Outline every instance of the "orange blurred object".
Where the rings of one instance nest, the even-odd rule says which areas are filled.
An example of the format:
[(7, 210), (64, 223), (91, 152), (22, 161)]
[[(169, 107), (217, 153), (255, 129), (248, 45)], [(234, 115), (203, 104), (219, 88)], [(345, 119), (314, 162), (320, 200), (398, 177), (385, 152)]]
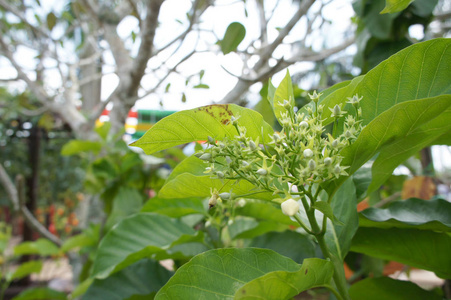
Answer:
[(411, 179), (407, 180), (404, 182), (401, 196), (403, 200), (404, 199), (413, 198), (411, 197), (427, 200), (431, 199), (436, 193), (436, 186), (433, 181), (432, 177), (422, 176), (416, 176)]

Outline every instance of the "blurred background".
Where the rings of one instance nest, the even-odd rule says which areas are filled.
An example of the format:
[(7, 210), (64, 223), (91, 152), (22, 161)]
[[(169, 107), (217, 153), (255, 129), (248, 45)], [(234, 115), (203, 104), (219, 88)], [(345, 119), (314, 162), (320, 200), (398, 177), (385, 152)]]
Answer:
[[(149, 156), (127, 146), (160, 119), (176, 111), (214, 103), (234, 103), (252, 108), (260, 112), (270, 124), (276, 125), (266, 98), (268, 79), (273, 77), (276, 87), (288, 68), (292, 77), (298, 108), (307, 102), (307, 92), (320, 91), (338, 83), (366, 73), (389, 56), (414, 43), (438, 37), (451, 37), (451, 2), (444, 0), (415, 0), (406, 10), (392, 14), (379, 14), (385, 5), (385, 0), (216, 0), (79, 0), (69, 1), (35, 0), (0, 0), (0, 267), (5, 268), (11, 245), (46, 238), (42, 245), (28, 244), (12, 258), (10, 264), (31, 262), (36, 254), (52, 257), (39, 276), (17, 278), (8, 290), (10, 297), (35, 282), (51, 282), (56, 289), (68, 292), (87, 277), (98, 241), (118, 221), (140, 210), (145, 201), (156, 194), (173, 168), (195, 149), (195, 143)], [(435, 146), (423, 150), (400, 166), (383, 186), (361, 203), (361, 209), (369, 205), (383, 207), (392, 201), (414, 197), (429, 199), (440, 193), (450, 200), (451, 154), (449, 146)], [(76, 253), (54, 251), (52, 247), (59, 246), (73, 236), (83, 237)], [(28, 247), (39, 247), (34, 253)]]

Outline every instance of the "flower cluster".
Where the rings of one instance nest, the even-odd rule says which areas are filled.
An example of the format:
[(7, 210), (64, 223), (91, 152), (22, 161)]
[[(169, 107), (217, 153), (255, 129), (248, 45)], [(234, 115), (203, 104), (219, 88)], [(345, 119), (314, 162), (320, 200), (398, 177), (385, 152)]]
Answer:
[[(212, 136), (208, 138), (209, 147), (204, 151), (196, 153), (197, 157), (209, 163), (206, 172), (215, 178), (223, 179), (246, 180), (263, 190), (269, 191), (275, 194), (284, 194), (288, 197), (291, 193), (290, 187), (309, 185), (348, 175), (346, 170), (349, 166), (343, 166), (340, 151), (354, 141), (362, 130), (361, 111), (359, 104), (361, 99), (357, 95), (348, 99), (348, 103), (353, 104), (355, 114), (350, 114), (339, 105), (329, 108), (331, 116), (334, 120), (334, 132), (326, 133), (323, 116), (325, 111), (323, 105), (318, 105), (319, 95), (314, 92), (310, 97), (314, 103), (314, 107), (307, 107), (305, 111), (295, 113), (289, 102), (285, 100), (277, 105), (283, 106), (284, 110), (279, 119), (282, 126), (282, 130), (273, 134), (265, 143), (258, 138), (253, 139), (246, 135), (246, 128), (239, 124), (239, 118), (231, 117), (231, 122), (237, 130), (238, 135), (231, 139), (227, 137), (220, 141), (216, 141)], [(231, 194), (225, 193), (221, 197), (230, 198)], [(340, 134), (337, 134), (338, 128), (342, 129)]]

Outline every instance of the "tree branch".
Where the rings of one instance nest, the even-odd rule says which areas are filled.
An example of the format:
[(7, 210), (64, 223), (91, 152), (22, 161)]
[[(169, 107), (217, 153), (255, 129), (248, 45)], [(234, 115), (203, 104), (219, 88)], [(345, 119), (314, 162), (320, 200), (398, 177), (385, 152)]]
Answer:
[(130, 85), (127, 92), (129, 96), (137, 95), (138, 89), (140, 85), (141, 80), (145, 72), (147, 65), (148, 61), (152, 55), (153, 50), (154, 46), (154, 41), (157, 25), (158, 27), (158, 18), (163, 0), (152, 0), (148, 2), (147, 13), (146, 17), (143, 22), (143, 26), (141, 29), (141, 42), (137, 56), (133, 62), (133, 66), (131, 70), (131, 80)]
[[(13, 207), (13, 209), (16, 213), (20, 213), (24, 218), (28, 225), (41, 235), (57, 245), (60, 246), (62, 245), (62, 241), (58, 237), (54, 235), (45, 228), (33, 215), (24, 204), (24, 201), (21, 201), (19, 191), (9, 177), (7, 173), (2, 164), (0, 164), (0, 182), (4, 187), (8, 195), (8, 199), (9, 199)], [(23, 178), (20, 179), (23, 180)]]

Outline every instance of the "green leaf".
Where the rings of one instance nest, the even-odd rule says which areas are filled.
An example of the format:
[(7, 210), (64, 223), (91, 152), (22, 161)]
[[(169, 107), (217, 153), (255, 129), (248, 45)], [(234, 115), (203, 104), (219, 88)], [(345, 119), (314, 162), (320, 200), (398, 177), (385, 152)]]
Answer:
[(63, 156), (67, 156), (77, 154), (83, 152), (91, 151), (95, 154), (98, 154), (102, 148), (102, 144), (98, 142), (89, 141), (75, 140), (71, 140), (62, 147), (61, 153)]
[(199, 89), (209, 89), (210, 87), (208, 85), (204, 84), (200, 84), (196, 85), (192, 88)]
[(61, 247), (61, 251), (64, 253), (68, 251), (72, 250), (76, 248), (79, 248), (91, 246), (95, 247), (98, 241), (98, 240), (93, 238), (93, 237), (83, 233), (76, 235), (66, 239)]
[(127, 299), (132, 296), (137, 295), (147, 296), (147, 299), (152, 299), (156, 293), (169, 279), (173, 274), (160, 265), (158, 261), (145, 259), (135, 263), (105, 279), (98, 279), (94, 280), (82, 299), (85, 300), (116, 300)]
[[(317, 286), (329, 284), (333, 269), (330, 262), (318, 259), (306, 260), (302, 266), (288, 258), (268, 249), (245, 248), (243, 249), (220, 249), (212, 250), (196, 256), (189, 262), (181, 267), (162, 289), (158, 293), (154, 299), (160, 300), (165, 299), (236, 299), (233, 297), (241, 297), (242, 287), (248, 285), (245, 290), (256, 294), (265, 299), (287, 299), (282, 297), (287, 295), (286, 283), (293, 285), (295, 289), (303, 290)], [(285, 294), (281, 294), (274, 298), (268, 298), (264, 293), (269, 291), (258, 291), (259, 281), (252, 282), (262, 276), (266, 276), (271, 284), (267, 287), (272, 287), (278, 291), (285, 291)], [(285, 278), (287, 282), (280, 282), (277, 278)]]
[(240, 217), (242, 218), (236, 218), (233, 222), (228, 228), (231, 239), (235, 239), (252, 238), (259, 236), (268, 232), (279, 231), (283, 231), (289, 228), (288, 226), (283, 224), (267, 221), (258, 221), (254, 219), (250, 218), (246, 218)]
[(193, 175), (200, 176), (205, 176), (205, 169), (207, 165), (206, 163), (195, 156), (193, 155), (186, 158), (175, 167), (169, 176), (166, 180), (166, 183), (169, 182), (174, 179), (179, 175), (180, 175), (184, 173), (189, 173)]
[(155, 197), (148, 200), (145, 204), (141, 210), (141, 212), (152, 212), (160, 214), (165, 215), (172, 218), (178, 218), (186, 215), (195, 214), (206, 214), (207, 210), (204, 204), (204, 200), (200, 198), (191, 198), (171, 199), (167, 199)]
[(306, 259), (299, 270), (294, 272), (286, 271), (277, 271), (271, 272), (248, 283), (241, 287), (236, 293), (234, 299), (267, 299), (269, 300), (290, 299), (302, 292), (316, 287), (327, 286), (329, 285), (333, 274), (333, 267), (331, 262), (315, 258)]
[(272, 104), (276, 118), (281, 124), (281, 119), (282, 113), (288, 113), (288, 110), (283, 106), (284, 100), (288, 101), (289, 105), (294, 108), (295, 102), (292, 83), (290, 73), (289, 75), (288, 69), (286, 75), (280, 84), (277, 88), (274, 94), (274, 99)]
[(180, 221), (162, 215), (151, 213), (140, 213), (123, 220), (108, 232), (99, 245), (93, 267), (92, 276), (98, 278), (104, 278), (113, 272), (120, 270), (142, 258), (150, 256), (150, 255), (169, 248), (178, 242), (183, 241), (189, 241), (196, 233), (191, 227)]
[(334, 224), (328, 220), (327, 229), (325, 236), (325, 240), (331, 252), (341, 260), (339, 261), (343, 261), (351, 245), (351, 241), (358, 227), (358, 221), (357, 204), (355, 187), (351, 178), (349, 177), (339, 189), (332, 199), (331, 204), (334, 216), (340, 216), (340, 220), (343, 224)]
[(226, 136), (231, 138), (237, 135), (237, 131), (230, 121), (231, 115), (238, 119), (239, 125), (247, 127), (246, 135), (254, 139), (260, 136), (260, 141), (269, 142), (273, 131), (270, 125), (265, 122), (260, 114), (252, 110), (232, 104), (224, 105), (211, 105), (174, 113), (158, 122), (137, 141), (131, 144), (131, 146), (141, 147), (148, 154), (169, 148), (173, 146), (196, 141), (205, 141), (210, 136), (216, 139), (221, 139)]
[(451, 232), (451, 203), (443, 199), (425, 200), (414, 198), (408, 200), (395, 202), (386, 209), (369, 208), (361, 212), (359, 222), (362, 227), (387, 228), (395, 227), (400, 228), (412, 228), (416, 229), (438, 231), (447, 232)]
[(258, 220), (262, 220), (271, 221), (298, 227), (299, 225), (298, 223), (293, 221), (286, 215), (281, 212), (280, 204), (276, 204), (271, 202), (258, 200), (254, 199), (246, 199), (245, 205), (241, 207), (235, 207), (235, 214), (245, 216), (252, 217)]
[(451, 257), (448, 250), (451, 249), (451, 237), (445, 233), (438, 233), (430, 231), (413, 229), (404, 229), (394, 228), (388, 229), (370, 228), (360, 227), (353, 239), (351, 251), (362, 253), (382, 259), (397, 261), (411, 266), (435, 272), (437, 276), (448, 279), (451, 278)]
[(50, 300), (48, 299), (55, 300), (65, 300), (67, 299), (67, 295), (63, 292), (57, 291), (49, 288), (43, 287), (40, 287), (36, 288), (30, 288), (22, 292), (11, 300)]
[(414, 1), (415, 0), (386, 0), (386, 4), (384, 9), (381, 12), (381, 14), (390, 13), (399, 12), (403, 10), (408, 7), (408, 5)]
[(21, 255), (37, 254), (42, 256), (46, 256), (55, 255), (59, 254), (59, 248), (53, 243), (46, 239), (42, 238), (32, 242), (24, 242), (14, 247), (14, 255), (18, 256)]
[[(244, 195), (253, 192), (257, 192), (256, 187), (247, 181), (243, 180), (238, 182), (233, 180), (228, 181), (224, 181), (217, 179), (212, 179), (209, 175), (205, 176), (196, 176), (189, 173), (183, 173), (178, 176), (164, 185), (157, 195), (162, 198), (197, 197), (207, 197), (211, 196), (211, 189), (221, 190), (221, 192), (232, 192), (237, 195)], [(263, 191), (260, 193), (247, 196), (248, 197), (267, 200), (271, 200), (275, 198), (270, 192)]]
[(341, 225), (343, 225), (345, 224), (338, 219), (337, 219), (333, 212), (331, 205), (328, 202), (324, 201), (316, 201), (312, 207), (323, 213), (324, 215), (334, 223)]
[(244, 38), (246, 34), (246, 30), (245, 28), (241, 23), (237, 22), (232, 22), (227, 28), (225, 34), (223, 38), (220, 42), (221, 52), (222, 50), (223, 54), (227, 54), (233, 51), (235, 51)]
[(287, 230), (283, 232), (271, 232), (257, 237), (252, 240), (248, 246), (250, 247), (270, 249), (282, 255), (290, 258), (296, 262), (301, 262), (305, 259), (314, 257), (316, 256), (315, 249), (315, 245), (310, 237), (291, 230)]
[(36, 261), (31, 261), (20, 264), (17, 269), (11, 273), (8, 273), (6, 277), (7, 281), (11, 281), (21, 279), (33, 273), (39, 273), (41, 270), (43, 265), (42, 261), (34, 260)]
[(349, 291), (350, 295), (353, 300), (378, 300), (382, 299), (387, 300), (421, 300), (425, 299), (432, 300), (439, 300), (443, 298), (434, 292), (424, 290), (412, 282), (397, 280), (386, 277), (379, 278), (367, 278), (356, 283), (351, 286)]
[(56, 15), (52, 12), (50, 12), (47, 16), (46, 21), (47, 19), (47, 26), (50, 31), (52, 31), (52, 30), (56, 24), (57, 20), (57, 19)]
[[(432, 98), (428, 98), (403, 102), (396, 105), (380, 114), (363, 129), (358, 138), (352, 145), (342, 150), (341, 154), (344, 158), (341, 165), (350, 166), (348, 173), (352, 174), (356, 171), (367, 161), (380, 151), (383, 150), (374, 163), (372, 169), (372, 182), (369, 188), (370, 192), (375, 190), (381, 184), (386, 181), (396, 167), (410, 156), (443, 134), (451, 130), (451, 123), (446, 121), (451, 115), (451, 95), (445, 95)], [(330, 192), (344, 181), (347, 177), (341, 177), (332, 183), (326, 189)], [(422, 136), (426, 139), (421, 140)]]
[(120, 186), (118, 192), (112, 200), (112, 208), (110, 212), (107, 220), (105, 226), (108, 229), (123, 219), (129, 216), (139, 212), (142, 206), (143, 202), (143, 197), (141, 193), (135, 188), (128, 187), (124, 186)]

